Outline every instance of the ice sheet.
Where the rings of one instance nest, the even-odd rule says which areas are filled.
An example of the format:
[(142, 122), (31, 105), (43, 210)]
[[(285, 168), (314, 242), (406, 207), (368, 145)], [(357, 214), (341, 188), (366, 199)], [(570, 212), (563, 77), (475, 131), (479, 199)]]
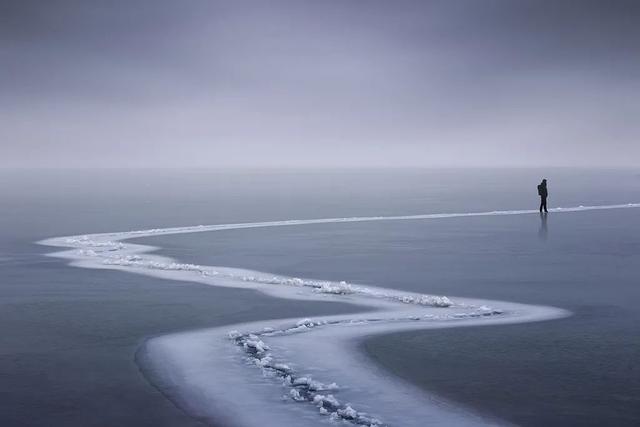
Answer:
[[(126, 242), (127, 239), (145, 236), (252, 228), (373, 221), (430, 220), (463, 217), (533, 214), (533, 210), (487, 212), (296, 220), (184, 227), (54, 238), (39, 243), (67, 249), (50, 255), (67, 259), (76, 267), (120, 270), (162, 278), (220, 286), (254, 289), (279, 298), (346, 302), (372, 310), (368, 314), (331, 316), (311, 319), (284, 319), (174, 334), (150, 339), (140, 351), (139, 361), (148, 378), (177, 404), (196, 417), (212, 420), (225, 420), (225, 424), (243, 426), (278, 426), (325, 425), (332, 422), (369, 426), (484, 425), (495, 423), (449, 403), (442, 401), (391, 376), (372, 365), (355, 350), (355, 345), (367, 335), (416, 329), (442, 328), (549, 320), (569, 315), (567, 311), (558, 308), (403, 292), (391, 289), (347, 283), (296, 278), (236, 268), (189, 264), (153, 254), (154, 247)], [(615, 205), (559, 208), (551, 209), (552, 214), (592, 210), (638, 208), (640, 203)]]

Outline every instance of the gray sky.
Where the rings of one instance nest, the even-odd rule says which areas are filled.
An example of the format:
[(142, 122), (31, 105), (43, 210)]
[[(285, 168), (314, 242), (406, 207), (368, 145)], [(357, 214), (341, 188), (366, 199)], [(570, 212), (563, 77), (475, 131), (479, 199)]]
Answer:
[(640, 166), (640, 1), (397, 0), (199, 1), (0, 0), (0, 167), (254, 167), (555, 166)]

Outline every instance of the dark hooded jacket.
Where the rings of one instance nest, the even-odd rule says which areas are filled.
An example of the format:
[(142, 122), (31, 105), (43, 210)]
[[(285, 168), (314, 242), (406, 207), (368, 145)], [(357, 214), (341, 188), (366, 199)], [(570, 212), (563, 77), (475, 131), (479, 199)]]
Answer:
[(537, 186), (539, 196), (546, 198), (548, 195), (547, 187), (546, 182), (543, 181), (542, 183)]

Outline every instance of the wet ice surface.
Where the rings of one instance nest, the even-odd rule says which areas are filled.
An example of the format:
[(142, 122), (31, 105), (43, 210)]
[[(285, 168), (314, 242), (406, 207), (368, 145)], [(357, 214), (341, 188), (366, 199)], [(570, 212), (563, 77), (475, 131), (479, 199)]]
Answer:
[[(362, 336), (377, 333), (416, 329), (441, 328), (482, 324), (526, 322), (567, 316), (565, 311), (547, 307), (416, 294), (339, 282), (299, 279), (240, 269), (196, 265), (148, 254), (152, 247), (121, 242), (128, 238), (163, 234), (326, 223), (392, 220), (425, 220), (465, 216), (514, 215), (530, 214), (531, 210), (494, 212), (316, 220), (301, 220), (157, 229), (138, 232), (103, 234), (49, 239), (44, 244), (75, 248), (56, 255), (73, 260), (73, 265), (89, 268), (108, 268), (213, 285), (256, 289), (281, 298), (343, 301), (372, 308), (371, 316), (332, 316), (308, 320), (294, 319), (238, 325), (229, 337), (229, 327), (159, 337), (148, 342), (144, 350), (145, 371), (151, 380), (191, 413), (207, 418), (226, 417), (239, 425), (295, 425), (302, 416), (308, 425), (333, 419), (357, 425), (425, 425), (427, 419), (437, 424), (447, 421), (462, 425), (485, 425), (490, 422), (444, 402), (439, 402), (367, 364), (353, 349)], [(639, 204), (561, 208), (555, 212), (634, 208)]]
[[(454, 170), (228, 172), (175, 170), (169, 171), (100, 170), (3, 172), (0, 187), (5, 207), (0, 218), (3, 279), (0, 288), (0, 318), (5, 329), (0, 366), (3, 425), (102, 427), (108, 425), (194, 426), (203, 424), (180, 411), (140, 374), (134, 354), (147, 337), (268, 318), (293, 317), (292, 322), (307, 317), (349, 312), (349, 304), (275, 299), (256, 291), (198, 285), (113, 270), (100, 271), (70, 267), (65, 260), (42, 257), (53, 248), (32, 244), (47, 237), (199, 224), (218, 224), (299, 218), (320, 218), (436, 212), (469, 212), (537, 207), (535, 186), (543, 175), (551, 181), (553, 206), (601, 205), (640, 200), (640, 175), (634, 170)], [(423, 389), (486, 413), (525, 426), (638, 425), (638, 376), (635, 369), (638, 351), (638, 211), (632, 209), (549, 216), (548, 240), (538, 239), (539, 216), (488, 217), (443, 221), (418, 221), (338, 224), (149, 237), (134, 242), (160, 247), (160, 252), (182, 263), (231, 266), (304, 278), (327, 279), (441, 295), (492, 299), (568, 308), (574, 315), (557, 321), (478, 328), (460, 328), (385, 334), (366, 338), (363, 348), (376, 364)]]

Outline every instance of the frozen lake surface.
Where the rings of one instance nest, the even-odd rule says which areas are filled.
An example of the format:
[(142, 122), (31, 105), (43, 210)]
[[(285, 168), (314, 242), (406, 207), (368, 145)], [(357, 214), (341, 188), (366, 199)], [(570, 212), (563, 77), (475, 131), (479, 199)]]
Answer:
[[(359, 343), (363, 356), (377, 365), (377, 375), (397, 374), (400, 387), (418, 387), (486, 423), (513, 423), (525, 425), (637, 424), (640, 376), (637, 369), (639, 312), (636, 307), (640, 242), (638, 212), (634, 208), (551, 214), (545, 220), (536, 214), (448, 218), (436, 220), (317, 224), (300, 227), (257, 228), (150, 237), (133, 241), (162, 248), (153, 254), (186, 263), (247, 269), (280, 275), (387, 288), (402, 293), (448, 295), (454, 300), (485, 299), (563, 308), (574, 313), (571, 317), (539, 323), (414, 331), (380, 335)], [(45, 237), (178, 226), (302, 218), (405, 215), (429, 213), (525, 209), (535, 204), (535, 185), (541, 175), (538, 171), (332, 172), (273, 174), (149, 173), (139, 176), (123, 171), (113, 175), (55, 174), (42, 181), (28, 175), (10, 176), (13, 186), (3, 186), (6, 198), (16, 202), (2, 219), (8, 238), (0, 254), (8, 279), (3, 287), (3, 323), (13, 331), (4, 339), (2, 371), (9, 373), (5, 387), (17, 390), (9, 396), (25, 403), (0, 415), (10, 423), (28, 417), (32, 424), (101, 425), (106, 420), (91, 420), (91, 408), (101, 407), (106, 418), (132, 424), (187, 425), (191, 422), (139, 376), (133, 357), (150, 336), (268, 319), (343, 316), (354, 309), (336, 301), (282, 301), (247, 290), (214, 288), (117, 272), (74, 269), (55, 259), (40, 256), (48, 249), (31, 244)], [(640, 178), (629, 171), (557, 171), (548, 172), (552, 206), (602, 205), (638, 202)], [(93, 367), (91, 378), (82, 377), (73, 366)], [(93, 397), (81, 394), (83, 387), (95, 389)], [(60, 389), (72, 397), (63, 400)]]

